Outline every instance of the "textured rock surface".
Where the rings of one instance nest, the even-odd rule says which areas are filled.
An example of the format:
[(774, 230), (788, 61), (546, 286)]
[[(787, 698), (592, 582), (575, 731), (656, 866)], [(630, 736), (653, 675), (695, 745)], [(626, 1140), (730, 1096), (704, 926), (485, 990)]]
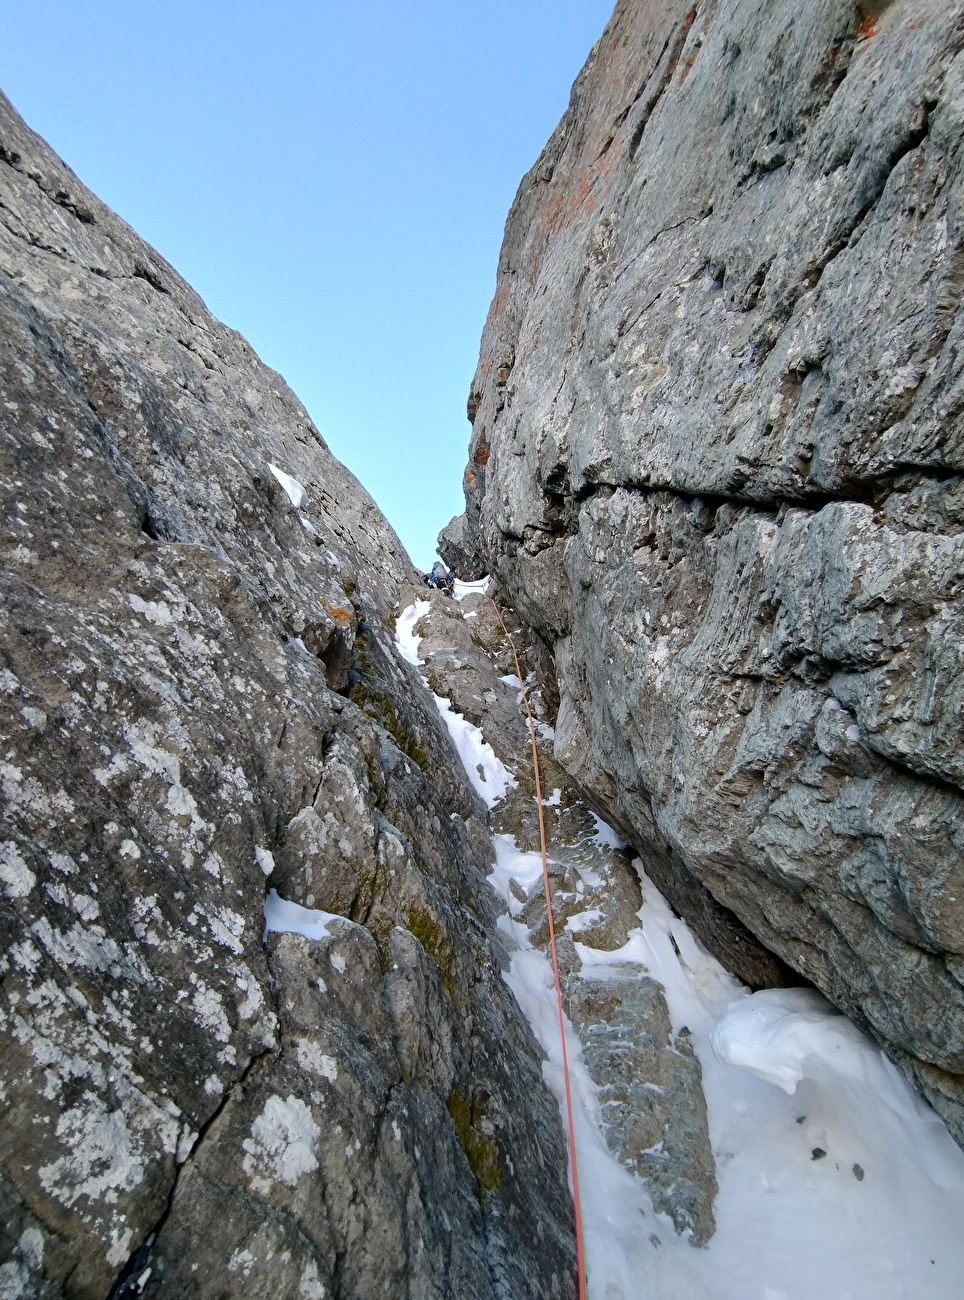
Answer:
[(468, 536), (464, 516), (455, 517), (440, 535), (438, 552), (449, 568), (458, 572), (464, 581), (476, 581), (486, 574), (486, 565)]
[[(677, 1232), (699, 1247), (715, 1233), (714, 1203), (718, 1189), (699, 1062), (683, 1029), (674, 1034), (663, 990), (640, 966), (619, 959), (612, 968), (583, 967), (583, 956), (620, 949), (645, 918), (639, 879), (630, 852), (607, 841), (570, 779), (552, 757), (548, 705), (537, 687), (531, 652), (538, 652), (509, 609), (501, 612), (518, 645), (537, 726), (552, 909), (566, 1010), (581, 1045), (584, 1062), (597, 1089), (603, 1130), (611, 1151), (632, 1173), (645, 1180), (654, 1209), (671, 1217)], [(528, 728), (522, 724), (518, 677), (502, 670), (517, 666), (490, 598), (473, 593), (458, 604), (435, 594), (416, 627), (426, 680), (480, 730), (516, 781), (492, 811), (492, 824), (526, 852), (536, 853), (540, 840)], [(538, 880), (526, 888), (512, 881), (510, 911), (527, 927), (530, 944), (546, 952), (549, 934), (545, 888), (540, 870)]]
[(961, 718), (964, 545), (962, 140), (964, 136), (964, 13), (949, 0), (869, 6), (834, 0), (805, 5), (735, 0), (622, 2), (576, 84), (568, 113), (519, 191), (509, 222), (469, 411), (474, 425), (466, 482), (468, 551), (477, 546), (513, 605), (551, 651), (561, 701), (554, 753), (597, 806), (639, 850), (656, 882), (731, 966), (752, 983), (767, 983), (764, 949), (804, 974), (879, 1039), (964, 1140), (964, 881)]
[[(0, 1289), (4, 1296), (99, 1299), (117, 1296), (570, 1296), (574, 1248), (559, 1115), (541, 1080), (539, 1052), (500, 976), (501, 951), (485, 876), (491, 857), (482, 805), (467, 782), (430, 698), (391, 646), (398, 590), (415, 576), (396, 538), (357, 482), (329, 453), (292, 394), (123, 223), (102, 206), (0, 100), (0, 362), (3, 378), (0, 459), (0, 724), (3, 734), (0, 854)], [(286, 899), (341, 915), (323, 941), (276, 933), (263, 945), (262, 900), (271, 885)]]
[(715, 1165), (709, 1142), (700, 1067), (685, 1032), (673, 1035), (663, 989), (640, 968), (626, 966), (623, 977), (596, 980), (570, 975), (565, 992), (566, 1011), (580, 1035), (587, 1068), (600, 1089), (599, 1100), (609, 1146), (628, 1168), (647, 1180), (655, 1210), (671, 1215), (678, 1232), (690, 1231), (693, 1245), (705, 1245), (716, 1229), (712, 1203), (717, 1189)]

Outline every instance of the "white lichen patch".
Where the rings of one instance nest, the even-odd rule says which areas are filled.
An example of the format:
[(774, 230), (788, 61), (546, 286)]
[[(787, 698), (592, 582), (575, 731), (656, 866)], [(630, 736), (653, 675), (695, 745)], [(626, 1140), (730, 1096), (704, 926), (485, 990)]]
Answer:
[(142, 1182), (145, 1171), (145, 1153), (128, 1126), (127, 1118), (121, 1109), (108, 1110), (102, 1098), (88, 1090), (79, 1104), (64, 1112), (58, 1120), (55, 1133), (66, 1153), (38, 1170), (39, 1181), (46, 1191), (68, 1208), (82, 1198), (89, 1202), (116, 1203), (119, 1193), (132, 1191)]
[(235, 978), (235, 984), (242, 995), (237, 1003), (237, 1015), (242, 1020), (248, 1020), (254, 1017), (264, 1004), (264, 996), (259, 983), (253, 974), (246, 969), (240, 969)]
[(158, 627), (168, 627), (173, 625), (175, 618), (166, 601), (145, 601), (134, 593), (129, 593), (128, 602), (132, 609), (144, 616), (148, 621)]
[(36, 885), (36, 876), (23, 859), (15, 843), (9, 841), (0, 846), (0, 884), (8, 898), (15, 899), (26, 897)]
[(109, 1247), (107, 1253), (107, 1261), (110, 1266), (116, 1268), (126, 1262), (130, 1254), (133, 1237), (133, 1230), (117, 1225), (111, 1231)]
[(34, 934), (57, 965), (61, 967), (110, 972), (119, 975), (122, 969), (128, 974), (132, 974), (118, 946), (100, 925), (90, 925), (86, 928), (78, 921), (66, 932), (55, 929), (46, 917), (40, 917), (31, 927)]
[(317, 1145), (320, 1132), (304, 1102), (290, 1094), (286, 1099), (273, 1094), (267, 1100), (262, 1112), (253, 1123), (250, 1137), (241, 1144), (244, 1151), (243, 1168), (256, 1192), (266, 1196), (278, 1182), (293, 1188), (300, 1178), (318, 1168)]
[(228, 1271), (234, 1273), (239, 1273), (244, 1277), (248, 1277), (255, 1262), (255, 1257), (247, 1248), (234, 1251), (228, 1262)]
[(10, 809), (32, 814), (45, 824), (52, 827), (60, 825), (63, 816), (70, 816), (75, 810), (75, 804), (64, 791), (59, 789), (49, 796), (34, 777), (25, 776), (22, 769), (4, 761), (0, 766), (0, 788)]
[(22, 1262), (10, 1260), (0, 1266), (0, 1299), (5, 1300), (21, 1300), (28, 1295), (30, 1280), (27, 1268)]
[(219, 1043), (227, 1043), (230, 1037), (230, 1027), (221, 996), (216, 990), (210, 989), (196, 973), (192, 972), (190, 978), (195, 990), (191, 1005), (193, 1011), (199, 1022), (212, 1033)]
[(328, 1293), (319, 1277), (317, 1267), (314, 1261), (309, 1261), (303, 1268), (299, 1284), (299, 1300), (324, 1300)]
[(217, 913), (210, 913), (200, 907), (197, 912), (206, 921), (212, 937), (217, 944), (238, 955), (243, 952), (243, 946), (239, 937), (243, 934), (245, 922), (242, 916), (226, 908)]
[(338, 1074), (337, 1062), (334, 1057), (322, 1053), (318, 1045), (309, 1039), (299, 1038), (296, 1042), (296, 1053), (299, 1064), (302, 1068), (315, 1074), (333, 1083), (337, 1080)]
[(39, 1272), (43, 1266), (44, 1252), (44, 1238), (42, 1233), (38, 1228), (28, 1227), (22, 1232), (18, 1242), (18, 1249), (28, 1268), (35, 1272)]

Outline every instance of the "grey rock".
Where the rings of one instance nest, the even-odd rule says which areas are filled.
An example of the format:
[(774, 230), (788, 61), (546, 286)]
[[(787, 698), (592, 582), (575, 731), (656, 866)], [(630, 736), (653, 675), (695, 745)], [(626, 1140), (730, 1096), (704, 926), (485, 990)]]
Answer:
[[(553, 846), (549, 867), (554, 929), (559, 934), (566, 927), (579, 942), (599, 950), (612, 951), (621, 948), (627, 941), (630, 931), (639, 927), (638, 913), (642, 904), (642, 895), (639, 882), (625, 853), (607, 853), (584, 841), (571, 846)], [(544, 886), (541, 881), (527, 899), (522, 915), (534, 945), (543, 948), (549, 943), (548, 914)]]
[(639, 967), (623, 966), (621, 976), (599, 980), (570, 974), (565, 987), (565, 1009), (578, 1031), (587, 1068), (600, 1090), (598, 1094), (609, 1147), (627, 1167), (646, 1179), (655, 1210), (671, 1215), (678, 1233), (690, 1232), (693, 1246), (705, 1245), (716, 1231), (713, 1204), (717, 1189), (715, 1163), (709, 1139), (701, 1068), (685, 1030), (673, 1035), (662, 987)]
[(591, 802), (638, 851), (655, 882), (732, 968), (755, 985), (783, 979), (785, 962), (871, 1032), (964, 1141), (964, 889), (961, 720), (964, 539), (960, 347), (964, 252), (960, 214), (964, 131), (964, 15), (951, 0), (864, 7), (837, 0), (806, 7), (787, 3), (621, 4), (576, 82), (567, 114), (521, 187), (510, 215), (470, 404), (473, 423), (462, 530), (537, 641), (551, 650), (553, 687), (560, 695), (554, 755)]
[[(395, 535), (358, 483), (331, 455), (294, 396), (235, 333), (216, 322), (172, 268), (91, 195), (0, 98), (0, 585), (1, 832), (0, 837), (0, 1288), (21, 1298), (169, 1296), (573, 1296), (574, 1238), (559, 1113), (541, 1078), (540, 1051), (500, 975), (505, 956), (485, 875), (492, 860), (484, 809), (466, 779), (429, 695), (392, 646), (396, 600), (417, 578)], [(263, 901), (270, 886), (288, 900), (339, 914), (325, 942), (263, 933)], [(304, 485), (294, 502), (271, 466)]]
[(472, 582), (479, 580), (487, 574), (484, 561), (472, 543), (465, 527), (464, 516), (455, 516), (439, 535), (438, 544), (438, 552), (442, 559), (455, 576), (463, 581)]

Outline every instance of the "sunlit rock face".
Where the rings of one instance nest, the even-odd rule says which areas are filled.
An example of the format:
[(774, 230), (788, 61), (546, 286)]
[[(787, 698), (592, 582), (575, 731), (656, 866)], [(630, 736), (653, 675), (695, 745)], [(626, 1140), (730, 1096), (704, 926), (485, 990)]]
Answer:
[[(0, 494), (0, 702), (2, 810), (0, 837), (0, 1291), (6, 1297), (209, 1296), (570, 1297), (574, 1246), (559, 1112), (543, 1086), (538, 1048), (500, 977), (501, 950), (484, 876), (492, 860), (482, 805), (461, 768), (429, 694), (391, 648), (396, 595), (415, 575), (396, 537), (354, 478), (330, 454), (293, 395), (147, 245), (98, 202), (0, 98)], [(284, 899), (345, 917), (318, 939), (264, 931), (263, 900), (271, 887)]]
[(964, 878), (961, 733), (964, 540), (961, 343), (964, 32), (959, 4), (797, 4), (641, 2), (622, 2), (576, 83), (568, 112), (521, 188), (511, 213), (469, 408), (474, 423), (466, 481), (467, 521), (454, 529), (466, 554), (479, 551), (515, 606), (549, 649), (560, 700), (555, 755), (597, 807), (640, 852), (652, 877), (726, 962), (753, 985), (777, 981), (770, 953), (813, 982), (874, 1035), (964, 1139)]

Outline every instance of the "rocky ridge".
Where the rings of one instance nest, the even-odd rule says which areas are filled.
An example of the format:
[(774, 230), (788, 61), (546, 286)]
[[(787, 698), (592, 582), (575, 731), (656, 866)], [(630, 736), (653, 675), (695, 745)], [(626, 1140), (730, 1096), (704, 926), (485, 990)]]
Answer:
[(962, 145), (964, 134), (964, 17), (950, 0), (887, 3), (621, 2), (574, 87), (569, 111), (520, 189), (510, 216), (468, 412), (473, 423), (464, 517), (442, 535), (443, 552), (467, 577), (489, 569), (540, 644), (545, 688), (560, 698), (554, 755), (590, 802), (641, 855), (648, 873), (727, 965), (756, 987), (780, 980), (774, 956), (817, 986), (875, 1037), (964, 1141), (964, 900), (961, 785), (962, 581), (964, 562), (961, 431)]
[[(430, 697), (393, 648), (393, 611), (413, 572), (398, 540), (358, 483), (331, 455), (294, 396), (147, 245), (106, 209), (0, 99), (0, 363), (3, 373), (0, 540), (3, 829), (0, 841), (0, 1289), (5, 1297), (277, 1296), (566, 1297), (573, 1294), (574, 1242), (559, 1113), (540, 1076), (541, 1053), (504, 982), (485, 808), (464, 773)], [(319, 938), (264, 932), (263, 901), (272, 887), (285, 900), (335, 915)]]

